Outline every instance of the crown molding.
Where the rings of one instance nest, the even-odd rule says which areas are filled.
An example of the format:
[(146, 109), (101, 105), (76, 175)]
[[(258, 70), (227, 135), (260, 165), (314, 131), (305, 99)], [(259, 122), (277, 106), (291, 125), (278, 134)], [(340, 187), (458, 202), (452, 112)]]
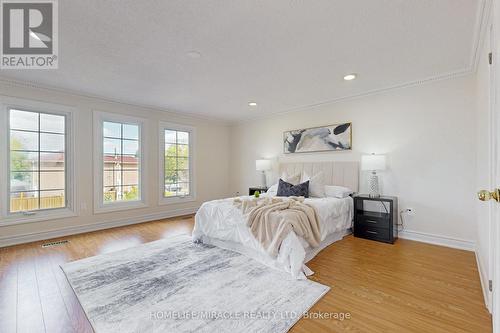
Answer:
[(293, 108), (278, 112), (254, 116), (231, 122), (232, 127), (233, 126), (252, 121), (267, 119), (274, 117), (281, 116), (310, 109), (319, 107), (362, 98), (369, 96), (377, 95), (400, 89), (418, 86), (438, 81), (448, 80), (471, 75), (475, 73), (475, 68), (469, 68), (464, 70), (418, 80), (373, 90), (357, 94), (341, 97), (334, 99), (312, 104)]
[(198, 113), (177, 111), (140, 103), (131, 103), (116, 99), (109, 98), (104, 96), (85, 93), (77, 91), (71, 89), (61, 88), (43, 84), (35, 81), (19, 80), (0, 76), (0, 84), (12, 87), (18, 87), (42, 90), (68, 95), (80, 98), (97, 100), (103, 102), (123, 105), (129, 107), (146, 109), (150, 111), (164, 112), (172, 115), (184, 118), (196, 119), (206, 121), (222, 123), (224, 125), (230, 125), (230, 120), (213, 116), (209, 116)]

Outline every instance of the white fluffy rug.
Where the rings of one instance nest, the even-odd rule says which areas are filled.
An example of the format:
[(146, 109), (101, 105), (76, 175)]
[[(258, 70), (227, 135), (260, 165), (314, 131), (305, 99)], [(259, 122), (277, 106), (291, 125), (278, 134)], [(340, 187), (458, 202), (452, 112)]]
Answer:
[(305, 312), (328, 291), (329, 287), (307, 280), (294, 280), (286, 273), (272, 269), (237, 253), (208, 245), (194, 244), (189, 236), (181, 235), (120, 251), (88, 258), (65, 264), (62, 267), (96, 333), (113, 332), (125, 333), (131, 332), (285, 332), (289, 330), (300, 317)]

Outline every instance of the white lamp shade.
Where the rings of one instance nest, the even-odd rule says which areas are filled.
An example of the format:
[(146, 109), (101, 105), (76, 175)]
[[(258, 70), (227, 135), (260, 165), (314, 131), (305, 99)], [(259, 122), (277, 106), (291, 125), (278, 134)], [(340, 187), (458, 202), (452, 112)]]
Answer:
[(386, 159), (385, 155), (377, 155), (374, 154), (370, 155), (363, 155), (361, 159), (362, 169), (363, 170), (376, 171), (381, 170), (385, 170), (386, 168)]
[(269, 160), (256, 160), (256, 170), (259, 171), (266, 171), (271, 169), (271, 161)]

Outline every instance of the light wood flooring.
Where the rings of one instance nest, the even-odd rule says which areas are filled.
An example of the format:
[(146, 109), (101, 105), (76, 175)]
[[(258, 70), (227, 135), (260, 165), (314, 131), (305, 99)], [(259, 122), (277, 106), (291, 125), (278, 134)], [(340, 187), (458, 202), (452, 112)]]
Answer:
[[(292, 332), (491, 332), (491, 317), (485, 308), (474, 253), (400, 239), (393, 245), (379, 243), (349, 236), (324, 250), (307, 265), (316, 272), (313, 279), (332, 288), (313, 308), (312, 312), (349, 313), (351, 318), (343, 320), (327, 319), (302, 319), (292, 328)], [(190, 234), (193, 226), (193, 217), (189, 216), (146, 223), (66, 237), (68, 244), (47, 248), (39, 246), (47, 241), (9, 247), (0, 249), (0, 333), (21, 332), (34, 333), (41, 332), (54, 333), (93, 332), (80, 305), (59, 266), (62, 263), (130, 247), (178, 234)]]

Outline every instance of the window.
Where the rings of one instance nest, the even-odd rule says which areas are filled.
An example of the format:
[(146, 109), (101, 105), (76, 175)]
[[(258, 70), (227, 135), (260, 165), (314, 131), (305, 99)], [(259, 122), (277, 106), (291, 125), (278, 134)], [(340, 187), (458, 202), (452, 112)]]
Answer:
[(75, 109), (68, 106), (3, 96), (0, 103), (0, 225), (11, 225), (35, 222), (53, 219), (59, 219), (77, 216), (77, 212), (74, 206), (75, 197), (74, 156), (74, 142), (73, 138), (74, 120), (73, 114)]
[(104, 182), (103, 187), (103, 196), (104, 204), (120, 201), (135, 201), (140, 200), (139, 185), (140, 162), (139, 149), (139, 125), (127, 124), (111, 122), (103, 122), (103, 178)]
[(67, 208), (67, 171), (66, 164), (67, 121), (65, 115), (45, 113), (11, 108), (8, 112), (9, 134), (8, 162), (9, 168), (9, 204), (7, 208), (9, 213), (30, 212), (63, 208)]
[(166, 203), (190, 199), (194, 200), (193, 171), (193, 154), (194, 128), (172, 124), (163, 123), (160, 125), (161, 169), (161, 192), (162, 202)]
[(96, 161), (95, 167), (97, 176), (95, 185), (96, 191), (96, 211), (110, 211), (144, 206), (143, 189), (142, 190), (144, 161), (142, 152), (143, 140), (143, 119), (105, 113), (96, 112), (95, 125), (97, 146), (95, 147)]

